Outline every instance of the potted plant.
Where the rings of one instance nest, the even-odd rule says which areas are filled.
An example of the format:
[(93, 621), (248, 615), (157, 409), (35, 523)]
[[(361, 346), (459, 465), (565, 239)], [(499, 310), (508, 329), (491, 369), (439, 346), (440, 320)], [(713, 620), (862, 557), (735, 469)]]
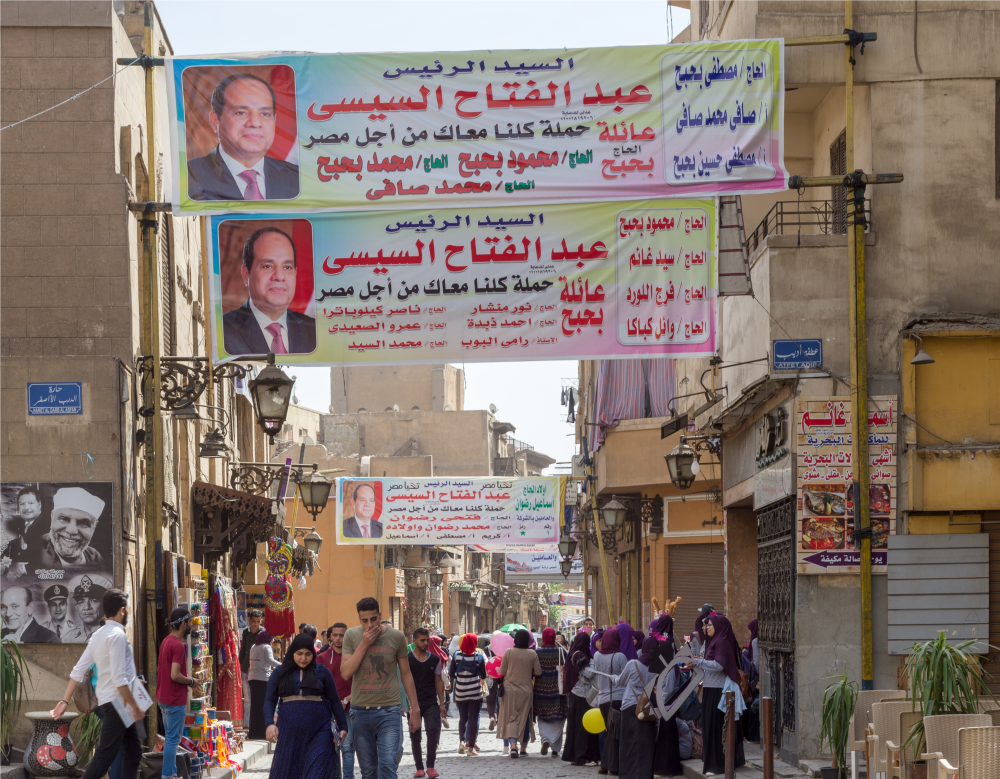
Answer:
[(829, 677), (836, 680), (825, 688), (822, 704), (821, 740), (820, 748), (827, 744), (833, 755), (833, 767), (820, 769), (824, 779), (842, 779), (846, 776), (847, 756), (847, 749), (850, 738), (851, 724), (858, 693), (858, 687), (856, 683), (847, 679), (846, 671), (839, 677)]
[(9, 639), (1, 639), (0, 644), (0, 704), (0, 717), (0, 748), (4, 764), (10, 764), (11, 754), (10, 735), (25, 695), (26, 682), (31, 680), (30, 670), (16, 642)]
[[(906, 664), (913, 710), (922, 711), (924, 716), (947, 714), (972, 714), (981, 713), (980, 697), (988, 697), (996, 702), (985, 681), (985, 673), (977, 657), (969, 651), (978, 641), (971, 640), (958, 645), (949, 644), (943, 630), (935, 639), (914, 645)], [(906, 746), (916, 740), (915, 756), (926, 752), (923, 721), (919, 721), (912, 729), (905, 742)]]

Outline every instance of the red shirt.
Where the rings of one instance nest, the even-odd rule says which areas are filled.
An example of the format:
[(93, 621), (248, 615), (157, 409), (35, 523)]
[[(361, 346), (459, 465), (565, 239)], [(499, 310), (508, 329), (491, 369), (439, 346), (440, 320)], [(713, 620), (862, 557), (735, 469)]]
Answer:
[(352, 686), (352, 681), (343, 679), (340, 671), (343, 655), (339, 653), (332, 646), (324, 652), (320, 653), (317, 657), (317, 661), (325, 666), (331, 673), (334, 679), (338, 694), (342, 700), (351, 694)]
[(156, 690), (156, 700), (165, 705), (186, 705), (188, 698), (188, 689), (186, 685), (175, 683), (171, 677), (171, 668), (173, 663), (179, 663), (183, 674), (186, 670), (187, 646), (176, 636), (168, 635), (160, 645), (158, 664), (158, 672)]

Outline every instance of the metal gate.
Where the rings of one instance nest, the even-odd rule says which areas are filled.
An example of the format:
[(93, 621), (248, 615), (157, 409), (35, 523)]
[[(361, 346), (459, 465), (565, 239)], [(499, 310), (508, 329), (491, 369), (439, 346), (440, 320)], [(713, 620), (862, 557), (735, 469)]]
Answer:
[(757, 513), (758, 570), (758, 645), (761, 651), (761, 676), (766, 676), (770, 686), (770, 694), (774, 701), (774, 744), (780, 747), (783, 731), (795, 732), (796, 722), (796, 687), (794, 653), (795, 634), (794, 627), (796, 559), (795, 548), (795, 497), (790, 497)]

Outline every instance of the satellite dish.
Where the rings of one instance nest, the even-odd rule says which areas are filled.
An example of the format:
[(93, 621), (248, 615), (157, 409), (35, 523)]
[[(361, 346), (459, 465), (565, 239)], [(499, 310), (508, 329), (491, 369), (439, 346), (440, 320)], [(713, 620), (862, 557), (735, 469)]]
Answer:
[(394, 412), (398, 412), (399, 411), (399, 407), (398, 404), (394, 404), (393, 406), (393, 410)]
[(488, 408), (489, 408), (490, 413), (495, 415), (496, 414), (498, 409), (497, 409), (496, 405), (491, 403)]

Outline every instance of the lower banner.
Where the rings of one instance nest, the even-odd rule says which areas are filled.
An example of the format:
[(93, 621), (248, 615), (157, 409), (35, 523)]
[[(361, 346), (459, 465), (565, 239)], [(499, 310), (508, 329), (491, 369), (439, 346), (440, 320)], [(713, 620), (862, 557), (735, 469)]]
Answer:
[(562, 504), (559, 476), (509, 479), (456, 477), (452, 478), (358, 478), (337, 478), (337, 544), (426, 545), (479, 545), (502, 544), (549, 545), (557, 543), (559, 535), (559, 514)]
[(324, 365), (706, 356), (716, 352), (718, 287), (716, 206), (714, 200), (656, 200), (636, 202), (412, 211), (263, 216), (212, 216), (210, 229), (214, 350), (216, 361), (228, 356), (276, 353), (281, 363)]

